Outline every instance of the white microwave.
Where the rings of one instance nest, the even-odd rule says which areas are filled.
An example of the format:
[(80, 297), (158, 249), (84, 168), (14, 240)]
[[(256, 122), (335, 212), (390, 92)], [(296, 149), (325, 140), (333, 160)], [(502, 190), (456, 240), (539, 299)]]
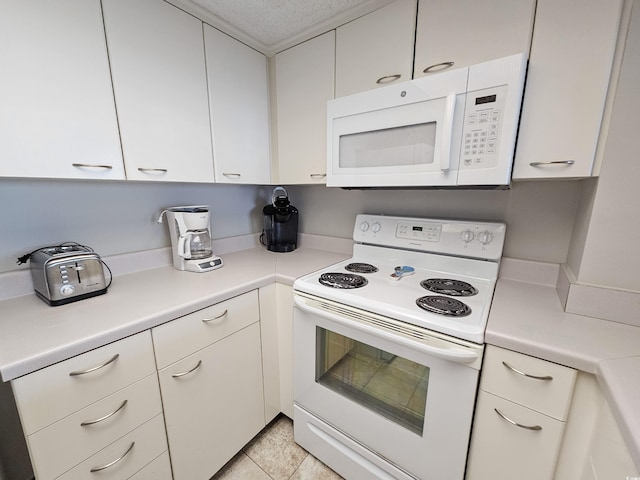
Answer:
[(335, 99), (328, 102), (327, 186), (353, 188), (382, 187), (404, 187), (507, 186), (510, 181), (527, 65), (526, 53), (503, 58)]

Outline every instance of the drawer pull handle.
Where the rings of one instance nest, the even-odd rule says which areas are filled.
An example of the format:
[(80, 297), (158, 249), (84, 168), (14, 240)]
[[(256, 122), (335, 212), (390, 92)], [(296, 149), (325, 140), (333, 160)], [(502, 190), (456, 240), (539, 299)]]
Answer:
[(72, 163), (72, 166), (78, 168), (92, 168), (109, 169), (113, 169), (113, 166), (104, 164), (94, 164), (76, 163)]
[(143, 173), (154, 173), (163, 174), (168, 172), (168, 170), (163, 168), (147, 168), (139, 167), (138, 170), (139, 171)]
[(197, 364), (191, 369), (185, 372), (184, 372), (173, 374), (172, 375), (173, 378), (177, 378), (185, 376), (195, 371), (201, 366), (202, 362), (200, 359)]
[(537, 431), (541, 431), (542, 427), (538, 425), (529, 426), (520, 424), (512, 420), (506, 416), (499, 410), (496, 408), (494, 408), (494, 411), (502, 418), (509, 423), (520, 428), (522, 428), (528, 430)]
[(554, 161), (534, 162), (530, 162), (530, 166), (536, 167), (540, 166), (559, 165), (565, 165), (569, 166), (575, 164), (575, 160), (567, 160), (563, 161)]
[(116, 464), (125, 458), (132, 450), (136, 442), (132, 442), (125, 452), (119, 457), (111, 462), (102, 466), (93, 468), (89, 471), (92, 473), (98, 472), (106, 469)]
[(376, 84), (381, 84), (379, 85), (391, 83), (401, 78), (403, 76), (400, 74), (394, 74), (392, 75), (384, 76), (376, 80)]
[(447, 62), (438, 63), (427, 67), (423, 70), (423, 73), (431, 73), (441, 71), (449, 68), (453, 66), (454, 62), (449, 61)]
[(80, 425), (83, 427), (99, 423), (111, 417), (123, 409), (128, 402), (129, 401), (125, 399), (120, 406), (110, 413), (104, 416), (94, 420), (86, 421), (82, 422)]
[(91, 368), (85, 370), (75, 371), (69, 373), (69, 376), (78, 376), (94, 372), (107, 366), (111, 364), (116, 361), (119, 357), (119, 354), (115, 354), (114, 356), (105, 362), (101, 364)]
[(238, 178), (242, 176), (241, 175), (240, 173), (227, 173), (223, 172), (223, 175), (229, 177), (234, 177)]
[(216, 321), (214, 320), (219, 320), (226, 316), (228, 314), (228, 310), (226, 308), (222, 313), (216, 316), (208, 318), (204, 318), (203, 317), (202, 322), (206, 323)]
[(537, 376), (525, 373), (511, 366), (505, 362), (503, 361), (502, 363), (505, 367), (514, 372), (522, 376), (533, 379), (538, 380), (545, 381), (549, 381), (553, 380), (553, 376)]
[(309, 177), (314, 178), (325, 178), (327, 176), (326, 173), (314, 173), (309, 175), (311, 176)]

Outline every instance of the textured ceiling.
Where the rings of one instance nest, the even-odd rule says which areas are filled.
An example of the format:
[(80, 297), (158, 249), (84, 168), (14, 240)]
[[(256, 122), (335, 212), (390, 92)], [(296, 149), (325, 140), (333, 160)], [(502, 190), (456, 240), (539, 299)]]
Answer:
[(390, 0), (187, 0), (241, 32), (248, 37), (254, 40), (266, 50), (272, 51), (286, 45), (290, 40), (301, 36), (308, 32), (313, 32), (320, 26), (328, 26), (332, 28), (336, 26), (329, 23), (338, 19), (348, 21), (392, 1)]

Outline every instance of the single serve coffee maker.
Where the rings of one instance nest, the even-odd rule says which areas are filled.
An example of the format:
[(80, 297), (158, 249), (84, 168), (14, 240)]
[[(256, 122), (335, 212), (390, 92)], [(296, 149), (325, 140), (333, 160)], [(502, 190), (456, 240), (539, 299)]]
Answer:
[(157, 222), (161, 224), (165, 215), (167, 219), (172, 246), (173, 263), (175, 268), (179, 270), (194, 272), (206, 272), (223, 266), (222, 258), (213, 255), (210, 230), (210, 215), (208, 206), (180, 206), (166, 209), (161, 212)]
[(286, 190), (280, 186), (274, 189), (272, 195), (272, 203), (263, 207), (263, 212), (264, 230), (260, 238), (262, 244), (266, 246), (268, 250), (276, 252), (290, 252), (296, 249), (297, 245), (298, 227), (298, 212), (297, 208), (290, 204), (289, 198)]

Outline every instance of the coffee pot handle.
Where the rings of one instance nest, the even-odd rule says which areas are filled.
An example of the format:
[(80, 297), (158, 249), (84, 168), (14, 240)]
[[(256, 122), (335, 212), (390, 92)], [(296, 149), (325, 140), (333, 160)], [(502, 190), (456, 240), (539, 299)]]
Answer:
[(177, 248), (179, 257), (180, 256), (188, 259), (191, 257), (190, 246), (190, 242), (186, 241), (187, 237), (183, 235), (180, 235), (178, 239), (178, 246)]

